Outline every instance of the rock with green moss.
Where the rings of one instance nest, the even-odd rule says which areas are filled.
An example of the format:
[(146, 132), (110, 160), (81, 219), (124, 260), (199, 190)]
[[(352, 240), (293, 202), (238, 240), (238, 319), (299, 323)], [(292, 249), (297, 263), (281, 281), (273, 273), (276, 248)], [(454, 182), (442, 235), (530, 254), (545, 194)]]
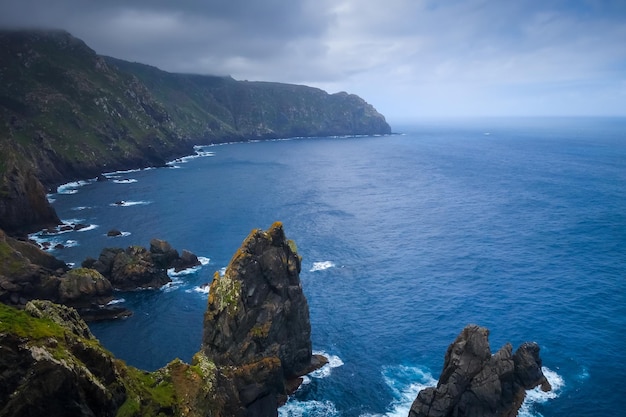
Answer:
[(237, 397), (230, 399), (230, 412), (234, 415), (271, 415), (276, 412), (277, 405), (288, 391), (286, 383), (322, 365), (324, 361), (312, 355), (308, 304), (303, 292), (299, 276), (301, 261), (295, 250), (295, 244), (286, 239), (281, 222), (276, 222), (266, 232), (258, 229), (252, 231), (230, 262), (223, 276), (216, 274), (210, 288), (207, 310), (205, 314), (202, 350), (207, 357), (224, 368), (237, 388)]

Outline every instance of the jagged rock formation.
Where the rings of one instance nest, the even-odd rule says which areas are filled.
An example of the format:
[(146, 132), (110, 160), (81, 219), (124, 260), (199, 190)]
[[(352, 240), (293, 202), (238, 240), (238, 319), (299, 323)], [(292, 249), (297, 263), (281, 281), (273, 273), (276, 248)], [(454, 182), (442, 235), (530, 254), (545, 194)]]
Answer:
[(515, 417), (525, 397), (526, 390), (539, 386), (545, 391), (549, 391), (551, 387), (541, 370), (541, 360), (539, 356), (539, 346), (535, 343), (523, 343), (513, 355), (512, 346), (508, 343), (492, 356), (488, 340), (489, 330), (475, 325), (468, 325), (448, 348), (445, 357), (443, 370), (436, 388), (426, 388), (419, 393), (410, 410), (409, 417)]
[(234, 416), (256, 415), (263, 416), (276, 415), (277, 404), (288, 391), (288, 381), (295, 379), (324, 364), (324, 358), (312, 357), (308, 305), (303, 293), (299, 277), (301, 262), (294, 243), (286, 239), (281, 223), (275, 223), (268, 231), (254, 230), (245, 240), (230, 262), (223, 277), (216, 274), (210, 288), (208, 306), (205, 315), (202, 352), (224, 370), (228, 379), (233, 381), (235, 390), (228, 403), (228, 411)]
[(166, 270), (170, 268), (183, 269), (201, 264), (198, 259), (192, 252), (184, 250), (181, 255), (166, 241), (154, 239), (150, 242), (150, 250), (139, 246), (130, 247), (125, 250), (120, 248), (107, 248), (103, 250), (98, 260), (90, 258), (83, 262), (83, 267), (70, 270), (66, 264), (29, 242), (17, 240), (8, 236), (0, 229), (0, 303), (23, 307), (29, 300), (40, 299), (48, 300), (76, 308), (84, 319), (89, 321), (111, 319), (130, 316), (131, 312), (123, 307), (106, 305), (113, 299), (113, 289), (132, 290), (139, 288), (159, 288), (170, 281)]
[(330, 95), (320, 89), (275, 83), (241, 82), (231, 78), (168, 73), (152, 67), (99, 56), (82, 41), (63, 31), (4, 31), (0, 32), (0, 228), (12, 234), (28, 229), (33, 230), (58, 221), (45, 198), (42, 186), (51, 187), (67, 181), (95, 177), (104, 171), (162, 165), (169, 159), (192, 153), (192, 145), (230, 141), (297, 136), (317, 136), (391, 133), (383, 116), (358, 96), (342, 93)]
[(102, 250), (98, 259), (88, 258), (81, 265), (86, 268), (92, 268), (108, 279), (114, 288), (122, 290), (130, 290), (140, 288), (159, 288), (171, 281), (166, 270), (172, 268), (179, 270), (201, 265), (197, 256), (184, 249), (182, 256), (166, 241), (152, 238), (149, 250), (140, 246), (131, 246), (125, 249), (119, 248), (106, 248)]
[[(205, 318), (205, 330), (202, 348), (188, 365), (177, 359), (155, 372), (144, 372), (124, 364), (102, 348), (74, 309), (40, 300), (28, 302), (22, 311), (0, 303), (0, 417), (14, 417), (44, 415), (51, 417), (64, 416), (166, 416), (201, 417), (276, 416), (280, 399), (297, 386), (298, 377), (323, 365), (326, 359), (311, 355), (310, 325), (307, 301), (303, 295), (299, 280), (300, 262), (294, 243), (286, 239), (281, 225), (277, 222), (266, 233), (255, 229), (232, 259), (224, 277), (215, 276)], [(150, 245), (163, 261), (171, 258), (171, 248), (166, 242), (155, 240)], [(80, 298), (83, 282), (81, 278), (64, 290), (68, 298)]]

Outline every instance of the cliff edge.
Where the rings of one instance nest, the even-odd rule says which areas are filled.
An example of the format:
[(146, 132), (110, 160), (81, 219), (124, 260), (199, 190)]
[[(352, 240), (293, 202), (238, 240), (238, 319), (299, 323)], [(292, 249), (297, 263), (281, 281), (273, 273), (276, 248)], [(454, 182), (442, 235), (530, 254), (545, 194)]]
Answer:
[(360, 97), (345, 93), (329, 94), (317, 88), (277, 83), (239, 81), (226, 77), (168, 73), (157, 68), (98, 55), (82, 41), (63, 31), (16, 31), (0, 30), (0, 192), (0, 228), (11, 234), (36, 229), (59, 221), (46, 200), (44, 190), (65, 182), (95, 177), (102, 172), (162, 165), (168, 160), (193, 153), (193, 145), (274, 138), (349, 135), (389, 134), (391, 130), (384, 117)]

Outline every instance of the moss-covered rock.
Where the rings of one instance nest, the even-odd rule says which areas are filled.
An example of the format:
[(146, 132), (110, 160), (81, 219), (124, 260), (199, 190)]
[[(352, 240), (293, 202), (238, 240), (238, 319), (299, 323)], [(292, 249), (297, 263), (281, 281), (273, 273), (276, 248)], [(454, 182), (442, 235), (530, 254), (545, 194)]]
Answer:
[(228, 408), (234, 415), (269, 415), (288, 391), (286, 382), (324, 364), (312, 356), (308, 305), (303, 293), (299, 277), (301, 259), (295, 251), (295, 243), (286, 240), (281, 222), (276, 222), (266, 232), (258, 229), (252, 231), (232, 258), (223, 276), (216, 274), (210, 288), (207, 310), (205, 314), (202, 352), (219, 366), (236, 387), (237, 396), (229, 399)]

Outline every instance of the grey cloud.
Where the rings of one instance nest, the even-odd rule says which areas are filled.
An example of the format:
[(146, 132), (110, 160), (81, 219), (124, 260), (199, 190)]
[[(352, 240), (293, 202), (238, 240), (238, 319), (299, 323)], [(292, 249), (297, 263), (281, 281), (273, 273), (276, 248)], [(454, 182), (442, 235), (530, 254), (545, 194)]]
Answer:
[(240, 79), (279, 81), (308, 84), (334, 91), (345, 90), (359, 94), (388, 114), (467, 113), (521, 113), (550, 108), (563, 112), (584, 112), (585, 100), (571, 97), (589, 97), (589, 111), (609, 111), (626, 100), (626, 49), (622, 46), (626, 37), (626, 3), (622, 0), (523, 0), (514, 2), (490, 0), (419, 1), (413, 0), (215, 0), (211, 1), (187, 0), (175, 2), (162, 0), (108, 1), (61, 0), (53, 2), (41, 0), (0, 3), (0, 26), (15, 27), (33, 26), (63, 28), (84, 40), (99, 53), (158, 66), (169, 71), (228, 74)]

